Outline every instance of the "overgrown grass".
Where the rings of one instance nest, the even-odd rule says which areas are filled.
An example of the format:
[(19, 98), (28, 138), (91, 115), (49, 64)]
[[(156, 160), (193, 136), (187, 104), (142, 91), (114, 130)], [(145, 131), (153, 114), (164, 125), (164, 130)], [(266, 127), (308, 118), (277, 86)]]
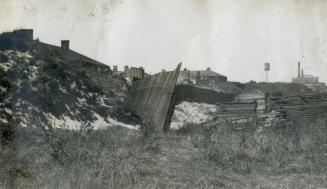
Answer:
[(1, 167), (6, 168), (1, 170), (1, 183), (10, 187), (14, 187), (10, 182), (12, 175), (16, 175), (15, 182), (15, 187), (32, 188), (101, 188), (105, 187), (114, 188), (126, 188), (133, 185), (133, 177), (135, 169), (133, 167), (137, 162), (132, 155), (135, 150), (140, 150), (134, 146), (143, 147), (135, 142), (137, 136), (135, 133), (119, 128), (115, 128), (105, 131), (95, 131), (77, 132), (65, 130), (54, 130), (46, 135), (41, 131), (37, 129), (25, 129), (21, 128), (15, 142), (16, 143), (9, 146), (2, 146), (1, 153)]
[(91, 188), (191, 188), (314, 188), (327, 188), (327, 163), (326, 159), (327, 149), (326, 119), (319, 119), (315, 120), (301, 120), (284, 123), (276, 127), (263, 128), (255, 127), (251, 124), (247, 125), (238, 125), (222, 123), (197, 125), (190, 125), (178, 131), (171, 132), (166, 135), (153, 135), (145, 137), (140, 132), (117, 127), (112, 127), (105, 130), (85, 130), (78, 131), (60, 130), (44, 131), (39, 129), (23, 128), (17, 128), (14, 143), (1, 146), (0, 157), (0, 188), (74, 188), (78, 189)]
[[(95, 130), (77, 131), (61, 130), (43, 131), (39, 129), (27, 128), (20, 128), (16, 130), (16, 135), (15, 142), (5, 146), (1, 146), (0, 163), (1, 168), (0, 173), (0, 188), (58, 188), (62, 189), (69, 188), (87, 189), (92, 188), (178, 188), (195, 185), (193, 179), (187, 179), (185, 183), (184, 177), (177, 174), (183, 174), (183, 169), (177, 172), (173, 171), (178, 166), (184, 167), (185, 163), (175, 157), (173, 161), (166, 160), (166, 153), (170, 153), (175, 150), (176, 140), (181, 141), (179, 138), (170, 140), (165, 139), (168, 136), (158, 135), (153, 135), (145, 138), (141, 132), (118, 127), (112, 127), (105, 130)], [(182, 158), (189, 158), (188, 153)]]
[(252, 188), (256, 187), (263, 188), (327, 188), (327, 118), (309, 119), (300, 118), (296, 120), (284, 122), (265, 128), (253, 122), (237, 124), (222, 122), (215, 124), (203, 124), (202, 126), (194, 125), (189, 125), (178, 131), (177, 134), (191, 136), (194, 146), (200, 149), (205, 159), (212, 162), (228, 174), (235, 175), (246, 188)]

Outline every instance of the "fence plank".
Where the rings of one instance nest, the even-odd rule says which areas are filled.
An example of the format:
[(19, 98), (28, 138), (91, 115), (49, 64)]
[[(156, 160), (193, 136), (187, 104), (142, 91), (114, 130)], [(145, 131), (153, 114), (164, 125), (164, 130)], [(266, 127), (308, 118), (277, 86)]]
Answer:
[(169, 120), (166, 119), (171, 119), (169, 112), (170, 112), (173, 95), (174, 90), (181, 65), (181, 62), (174, 71), (166, 72), (161, 72), (134, 83), (133, 84), (130, 90), (129, 97), (131, 109), (142, 118), (145, 122), (146, 126), (153, 127), (157, 131), (169, 130)]

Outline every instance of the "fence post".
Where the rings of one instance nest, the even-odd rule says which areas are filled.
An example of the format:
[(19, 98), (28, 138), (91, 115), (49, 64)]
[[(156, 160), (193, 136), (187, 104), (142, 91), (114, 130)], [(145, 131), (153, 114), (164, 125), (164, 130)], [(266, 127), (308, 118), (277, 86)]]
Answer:
[(270, 111), (270, 94), (271, 93), (267, 92), (265, 94), (265, 113), (269, 113)]

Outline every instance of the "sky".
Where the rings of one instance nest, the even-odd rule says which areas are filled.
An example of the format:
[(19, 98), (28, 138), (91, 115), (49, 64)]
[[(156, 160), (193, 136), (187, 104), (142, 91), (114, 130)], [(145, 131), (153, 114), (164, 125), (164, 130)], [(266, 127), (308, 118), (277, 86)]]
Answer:
[(297, 62), (301, 61), (305, 74), (319, 76), (321, 81), (327, 82), (327, 0), (54, 0), (0, 0), (0, 32), (23, 28), (34, 28), (34, 36), (44, 42), (60, 46), (61, 39), (69, 39), (71, 49), (111, 66), (117, 65), (120, 70), (125, 65), (137, 67), (143, 66), (150, 73), (158, 72), (163, 69), (174, 70), (180, 61), (183, 67), (194, 70), (200, 70), (209, 67), (213, 70), (228, 77), (232, 81), (247, 82), (251, 80), (260, 81), (265, 81), (264, 63), (268, 62), (272, 65), (269, 74), (269, 81), (279, 81), (288, 82), (297, 75)]

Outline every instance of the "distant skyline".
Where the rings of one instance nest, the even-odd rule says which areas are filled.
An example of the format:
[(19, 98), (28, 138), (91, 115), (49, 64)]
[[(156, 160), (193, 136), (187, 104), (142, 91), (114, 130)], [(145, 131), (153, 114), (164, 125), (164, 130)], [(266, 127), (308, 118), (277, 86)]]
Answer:
[(289, 82), (292, 78), (297, 76), (297, 61), (301, 62), (306, 74), (319, 76), (321, 81), (327, 82), (327, 0), (321, 0), (195, 0), (69, 0), (0, 0), (0, 32), (8, 31), (21, 28), (29, 28), (34, 29), (34, 36), (44, 42), (60, 46), (60, 39), (70, 39), (71, 49), (111, 66), (117, 65), (121, 71), (124, 65), (135, 66), (143, 66), (147, 72), (156, 73), (162, 69), (171, 70), (175, 68), (179, 62), (183, 62), (183, 67), (196, 70), (210, 68), (217, 72), (227, 76), (229, 80), (245, 82), (252, 80), (265, 81), (264, 63), (269, 61), (271, 68), (269, 75), (269, 81), (282, 81)]

